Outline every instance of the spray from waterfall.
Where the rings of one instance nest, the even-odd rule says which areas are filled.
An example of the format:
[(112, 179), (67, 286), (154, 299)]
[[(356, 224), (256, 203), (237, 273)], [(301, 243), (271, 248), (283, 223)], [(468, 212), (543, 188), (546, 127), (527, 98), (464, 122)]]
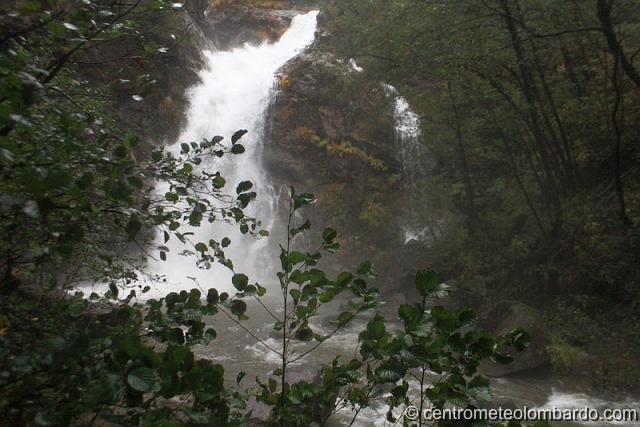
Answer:
[[(241, 140), (247, 152), (240, 156), (227, 156), (203, 167), (220, 172), (227, 182), (225, 188), (232, 192), (240, 181), (251, 180), (258, 195), (245, 213), (262, 221), (262, 228), (270, 229), (277, 216), (278, 191), (271, 186), (262, 162), (262, 148), (265, 114), (274, 92), (276, 71), (313, 42), (316, 29), (317, 10), (294, 17), (290, 27), (277, 43), (266, 42), (258, 46), (247, 45), (230, 51), (204, 52), (207, 67), (200, 72), (200, 83), (188, 92), (189, 104), (186, 127), (172, 149), (178, 152), (181, 143), (209, 139), (219, 134), (228, 138), (238, 129), (248, 129), (248, 134)], [(181, 256), (189, 247), (172, 238), (166, 245), (170, 251), (166, 262), (149, 258), (147, 272), (162, 279), (166, 284), (160, 289), (161, 293), (200, 286), (205, 289), (213, 287), (224, 290), (231, 289), (230, 280), (232, 273), (224, 267), (216, 264), (209, 269), (198, 269), (193, 256)], [(229, 237), (233, 243), (225, 250), (226, 257), (233, 261), (236, 270), (264, 283), (274, 281), (272, 267), (273, 262), (266, 239), (259, 239), (241, 234), (237, 228), (217, 222), (188, 230), (194, 233), (192, 240), (206, 242), (213, 238)], [(161, 195), (165, 188), (158, 188)]]

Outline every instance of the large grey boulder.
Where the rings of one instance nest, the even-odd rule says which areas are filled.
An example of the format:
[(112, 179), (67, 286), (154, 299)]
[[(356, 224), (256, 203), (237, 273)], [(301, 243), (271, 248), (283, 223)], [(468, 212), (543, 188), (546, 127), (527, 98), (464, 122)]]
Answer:
[(539, 368), (549, 363), (549, 358), (546, 349), (548, 342), (548, 337), (543, 316), (538, 310), (522, 302), (507, 301), (498, 304), (491, 310), (481, 322), (481, 326), (487, 328), (498, 336), (506, 333), (520, 326), (532, 336), (529, 348), (520, 354), (514, 348), (509, 348), (509, 353), (513, 355), (515, 360), (511, 364), (502, 365), (491, 362), (484, 362), (481, 366), (481, 371), (488, 376), (499, 377), (534, 369)]

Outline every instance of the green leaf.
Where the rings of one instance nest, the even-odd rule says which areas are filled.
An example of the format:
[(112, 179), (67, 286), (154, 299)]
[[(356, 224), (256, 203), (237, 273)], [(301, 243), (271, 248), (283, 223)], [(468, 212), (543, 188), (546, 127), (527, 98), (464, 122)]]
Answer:
[(505, 338), (510, 341), (510, 344), (514, 346), (517, 351), (523, 351), (527, 349), (530, 343), (531, 339), (531, 335), (522, 328), (519, 327), (506, 334)]
[(119, 144), (113, 149), (113, 153), (116, 158), (120, 158), (120, 159), (124, 158), (128, 155), (128, 151), (127, 150), (124, 146)]
[(248, 133), (248, 131), (246, 130), (238, 130), (233, 134), (231, 138), (232, 144), (236, 144), (238, 140), (240, 140), (244, 135)]
[(352, 281), (353, 277), (352, 273), (348, 272), (341, 272), (336, 279), (335, 283), (337, 287), (341, 288), (345, 286)]
[(418, 291), (420, 295), (424, 296), (428, 295), (437, 290), (438, 286), (441, 282), (435, 272), (423, 270), (419, 270), (416, 274), (415, 284)]
[(231, 151), (232, 154), (241, 154), (245, 152), (245, 148), (243, 145), (239, 144), (236, 144), (232, 146)]
[(365, 275), (371, 272), (372, 266), (371, 262), (367, 261), (362, 261), (364, 262), (361, 262), (357, 269), (357, 273), (360, 275)]
[(208, 328), (205, 332), (205, 334), (204, 335), (207, 341), (211, 341), (215, 339), (217, 336), (217, 332), (216, 330), (212, 328)]
[(291, 230), (290, 232), (291, 236), (294, 236), (305, 231), (310, 229), (311, 227), (311, 222), (308, 220), (306, 220), (302, 225), (298, 227)]
[(461, 326), (467, 326), (475, 322), (476, 318), (476, 316), (474, 312), (469, 308), (464, 308), (458, 309), (457, 313), (458, 317), (458, 321), (459, 321)]
[(256, 282), (257, 295), (261, 297), (265, 295), (267, 291), (266, 288), (261, 286), (257, 283)]
[(385, 383), (395, 383), (403, 377), (399, 373), (394, 370), (383, 367), (380, 367), (375, 370), (376, 377), (382, 382)]
[(295, 304), (297, 304), (300, 299), (300, 295), (301, 295), (300, 291), (297, 289), (290, 289), (290, 291), (289, 292)]
[(297, 251), (291, 251), (288, 255), (288, 262), (293, 265), (300, 263), (304, 261), (305, 261), (306, 257), (304, 253)]
[(218, 175), (219, 176), (214, 177), (212, 181), (214, 189), (221, 189), (225, 186), (226, 182), (226, 181), (222, 176)]
[(224, 237), (221, 242), (221, 246), (224, 248), (228, 247), (231, 243), (231, 240), (229, 238), (225, 237)]
[(217, 304), (219, 300), (219, 295), (217, 290), (213, 288), (212, 288), (208, 290), (207, 297), (207, 302), (210, 304)]
[(332, 228), (325, 228), (322, 234), (323, 240), (327, 243), (331, 243), (336, 238), (337, 234), (336, 230)]
[(479, 400), (485, 401), (489, 401), (491, 397), (489, 388), (490, 384), (489, 379), (481, 375), (477, 375), (467, 384), (467, 388), (471, 396)]
[(133, 389), (140, 392), (147, 392), (154, 391), (159, 389), (158, 384), (158, 378), (154, 370), (145, 367), (141, 367), (134, 370), (127, 375), (127, 384)]
[(165, 199), (168, 201), (172, 202), (176, 202), (179, 200), (179, 196), (177, 193), (171, 192), (167, 192), (165, 195)]
[(201, 222), (203, 217), (202, 213), (198, 210), (193, 210), (189, 216), (189, 224), (193, 226), (199, 226)]
[(305, 205), (308, 205), (314, 203), (316, 199), (314, 195), (310, 193), (304, 193), (299, 195), (295, 194), (292, 196), (294, 204), (293, 208), (296, 210)]
[(195, 245), (195, 249), (199, 252), (203, 253), (207, 251), (208, 248), (206, 244), (202, 242), (200, 242)]
[(118, 287), (113, 283), (110, 283), (109, 285), (109, 289), (112, 294), (113, 294), (114, 298), (117, 298), (119, 291)]
[(232, 283), (237, 290), (241, 292), (245, 290), (248, 284), (248, 278), (249, 277), (244, 274), (240, 273), (239, 274), (235, 274), (232, 278)]
[(318, 300), (323, 303), (327, 303), (331, 301), (335, 296), (335, 294), (331, 291), (327, 291), (318, 295)]
[(338, 316), (337, 321), (338, 326), (343, 326), (347, 324), (348, 322), (354, 318), (354, 314), (350, 312), (343, 312)]
[(295, 334), (295, 338), (301, 341), (308, 342), (306, 341), (311, 341), (314, 337), (313, 330), (312, 332), (311, 328), (307, 325), (301, 327), (297, 330)]
[(130, 218), (126, 226), (126, 231), (129, 239), (132, 240), (138, 233), (141, 229), (142, 227), (142, 223), (135, 217), (131, 217), (133, 218)]
[(376, 317), (367, 324), (367, 331), (371, 339), (379, 340), (379, 339), (383, 338), (386, 332), (385, 324), (383, 319), (379, 317)]
[(492, 356), (492, 358), (496, 363), (504, 365), (512, 363), (514, 359), (513, 356), (506, 354), (495, 352)]
[(236, 193), (239, 194), (245, 192), (249, 190), (253, 187), (253, 183), (250, 181), (243, 181), (239, 183), (236, 189)]
[(243, 316), (247, 309), (247, 306), (245, 302), (240, 300), (235, 300), (231, 302), (231, 312), (239, 318)]
[(240, 371), (236, 377), (236, 384), (239, 385), (242, 380), (246, 375), (246, 373), (242, 371)]

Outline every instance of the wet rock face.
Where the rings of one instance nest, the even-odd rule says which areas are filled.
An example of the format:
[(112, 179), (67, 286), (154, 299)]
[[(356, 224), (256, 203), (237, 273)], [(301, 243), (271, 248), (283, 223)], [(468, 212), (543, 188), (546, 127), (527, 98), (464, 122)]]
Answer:
[(275, 41), (285, 32), (294, 16), (303, 11), (307, 11), (313, 8), (315, 2), (295, 0), (282, 1), (260, 0), (213, 0), (205, 2), (200, 2), (195, 13), (198, 18), (198, 22), (203, 30), (218, 49), (227, 50), (239, 46), (247, 42), (257, 44), (266, 40)]
[(404, 248), (397, 220), (402, 194), (401, 171), (394, 137), (393, 102), (379, 82), (368, 80), (347, 63), (316, 46), (287, 64), (279, 73), (277, 91), (269, 112), (263, 157), (268, 171), (276, 184), (292, 185), (301, 191), (310, 191), (318, 197), (318, 203), (309, 213), (315, 229), (330, 225), (339, 231), (343, 251), (332, 263), (346, 269), (364, 259), (370, 259), (381, 273), (374, 286), (388, 289), (399, 288), (403, 265), (398, 259)]
[[(86, 80), (89, 85), (108, 88), (107, 94), (114, 106), (114, 115), (128, 129), (159, 143), (171, 141), (178, 137), (184, 120), (184, 112), (187, 106), (186, 90), (198, 81), (197, 70), (202, 67), (201, 47), (208, 42), (187, 14), (163, 13), (140, 15), (137, 24), (146, 38), (127, 37), (93, 45), (83, 53), (78, 62), (77, 70)], [(159, 51), (149, 51), (150, 46), (158, 46)]]
[[(399, 166), (395, 152), (391, 104), (382, 87), (373, 82), (368, 82), (358, 76), (344, 63), (328, 53), (313, 51), (299, 56), (282, 69), (278, 77), (278, 89), (269, 117), (267, 160), (275, 162), (283, 156), (294, 158), (294, 163), (284, 170), (274, 167), (274, 174), (286, 176), (286, 172), (294, 172), (294, 176), (315, 181), (348, 181), (353, 184), (368, 185), (366, 179), (385, 179), (399, 172)], [(300, 154), (304, 155), (305, 164), (300, 164)]]

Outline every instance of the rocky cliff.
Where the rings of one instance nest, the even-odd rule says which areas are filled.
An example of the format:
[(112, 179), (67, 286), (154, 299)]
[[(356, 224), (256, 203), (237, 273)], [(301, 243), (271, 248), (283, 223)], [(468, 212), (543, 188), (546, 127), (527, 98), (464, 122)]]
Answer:
[[(339, 230), (343, 237), (344, 252), (360, 258), (369, 258), (388, 271), (394, 257), (388, 255), (400, 245), (400, 233), (396, 220), (402, 194), (402, 177), (395, 144), (393, 120), (393, 101), (379, 83), (367, 81), (345, 61), (319, 49), (315, 49), (298, 57), (281, 70), (278, 81), (278, 90), (269, 115), (265, 153), (265, 161), (275, 180), (315, 193), (319, 201), (314, 213), (316, 223), (330, 225)], [(343, 262), (355, 262), (351, 257)]]

